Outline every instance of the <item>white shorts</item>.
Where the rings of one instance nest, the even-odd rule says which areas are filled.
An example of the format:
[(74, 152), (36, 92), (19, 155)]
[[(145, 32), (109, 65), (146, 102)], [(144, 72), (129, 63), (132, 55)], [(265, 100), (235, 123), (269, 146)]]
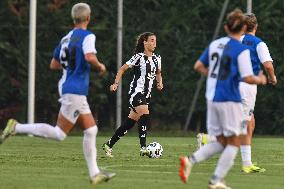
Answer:
[(207, 101), (207, 126), (208, 134), (211, 135), (215, 136), (219, 136), (223, 134), (225, 137), (236, 136), (243, 134), (242, 129), (244, 118), (243, 112), (242, 105), (241, 103), (233, 102), (217, 102)]
[(240, 83), (239, 87), (242, 100), (244, 115), (245, 120), (249, 121), (252, 118), (254, 110), (256, 100), (257, 90), (257, 85), (248, 84), (244, 82), (240, 82)]
[(91, 111), (88, 104), (86, 96), (82, 95), (70, 94), (63, 94), (59, 100), (59, 101), (61, 104), (61, 106), (60, 111), (64, 117), (72, 123), (75, 124), (80, 114), (87, 114), (91, 113)]

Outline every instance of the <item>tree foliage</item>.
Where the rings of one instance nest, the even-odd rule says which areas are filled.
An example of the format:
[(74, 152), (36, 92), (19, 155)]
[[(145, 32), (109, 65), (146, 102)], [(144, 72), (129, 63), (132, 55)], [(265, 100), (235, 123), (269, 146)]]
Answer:
[[(224, 1), (212, 0), (191, 0), (183, 1), (161, 0), (138, 0), (134, 1), (124, 1), (123, 36), (123, 63), (131, 57), (137, 35), (148, 30), (157, 34), (158, 46), (157, 51), (162, 57), (162, 72), (164, 79), (164, 91), (160, 93), (154, 90), (152, 100), (152, 127), (163, 127), (167, 129), (178, 129), (184, 124), (196, 87), (196, 83), (199, 78), (198, 74), (193, 72), (192, 66), (203, 50), (212, 39), (219, 15)], [(0, 84), (1, 90), (0, 95), (0, 121), (4, 122), (10, 114), (4, 115), (1, 111), (8, 107), (20, 107), (15, 116), (21, 121), (25, 121), (27, 103), (28, 53), (29, 3), (24, 0), (2, 0), (0, 4)], [(37, 18), (36, 85), (36, 117), (37, 121), (55, 122), (59, 107), (57, 89), (57, 83), (62, 73), (49, 71), (49, 65), (53, 50), (63, 35), (72, 28), (72, 21), (70, 17), (70, 11), (73, 4), (77, 2), (73, 0), (54, 1), (50, 0), (43, 0), (38, 2)], [(282, 84), (284, 79), (283, 75), (284, 67), (281, 63), (283, 59), (283, 32), (282, 32), (284, 4), (281, 0), (266, 1), (256, 0), (253, 3), (253, 11), (257, 15), (259, 23), (259, 30), (258, 34), (267, 44), (273, 57), (279, 84), (275, 87), (270, 86), (258, 88), (258, 94), (255, 112), (258, 133), (267, 134), (284, 134), (284, 100), (283, 96), (284, 88)], [(116, 66), (117, 14), (117, 1), (86, 1), (92, 7), (92, 22), (89, 29), (95, 33), (97, 37), (96, 47), (98, 51), (98, 56), (101, 61), (106, 64), (109, 71), (104, 77), (99, 77), (97, 73), (92, 73), (90, 89), (89, 102), (102, 127), (114, 127), (115, 103), (115, 95), (108, 92), (108, 87), (113, 81), (117, 70)], [(195, 110), (194, 119), (191, 124), (192, 130), (199, 121), (205, 124), (206, 107), (203, 88)], [(127, 93), (132, 71), (129, 71), (123, 79), (123, 117), (128, 116)], [(230, 1), (227, 13), (237, 7), (246, 12), (246, 1)], [(220, 36), (224, 35), (224, 31), (220, 31)]]

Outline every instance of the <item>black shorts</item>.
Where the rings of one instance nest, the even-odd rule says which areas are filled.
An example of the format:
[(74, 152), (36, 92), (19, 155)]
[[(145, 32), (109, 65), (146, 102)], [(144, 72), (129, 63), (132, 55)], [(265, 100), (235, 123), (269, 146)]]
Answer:
[(137, 93), (135, 96), (131, 95), (129, 97), (129, 108), (133, 110), (135, 112), (136, 112), (135, 107), (139, 106), (140, 105), (149, 105), (150, 103), (150, 97), (148, 98), (147, 99), (145, 95), (141, 93)]

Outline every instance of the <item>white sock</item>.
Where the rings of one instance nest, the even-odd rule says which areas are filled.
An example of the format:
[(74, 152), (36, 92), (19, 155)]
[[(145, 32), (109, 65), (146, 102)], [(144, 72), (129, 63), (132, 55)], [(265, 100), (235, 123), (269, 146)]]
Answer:
[(65, 139), (66, 137), (66, 135), (58, 126), (54, 127), (48, 124), (43, 123), (25, 124), (20, 124), (18, 123), (15, 128), (15, 132), (18, 133), (27, 134), (31, 134), (33, 135), (42, 137), (56, 140), (61, 141)]
[(212, 183), (215, 183), (223, 179), (227, 174), (233, 165), (234, 163), (234, 161), (238, 151), (238, 147), (236, 146), (231, 145), (227, 145), (225, 148), (218, 161), (217, 166), (215, 170), (213, 178), (216, 180), (211, 180)]
[(218, 141), (217, 140), (216, 136), (211, 135), (207, 135), (207, 142), (209, 143), (214, 142)]
[(89, 128), (85, 130), (84, 131), (83, 146), (83, 150), (86, 162), (88, 167), (90, 178), (94, 177), (94, 176), (100, 172), (100, 171), (97, 164), (97, 158), (96, 160), (97, 155), (96, 142), (96, 137), (98, 130), (97, 126), (96, 125), (94, 126)]
[(198, 163), (207, 159), (208, 159), (214, 155), (223, 151), (224, 148), (222, 144), (218, 142), (211, 142), (213, 143), (209, 143), (203, 146), (197, 151), (192, 155), (192, 162), (193, 164)]
[(243, 166), (250, 166), (252, 165), (251, 156), (251, 145), (241, 145), (240, 148), (241, 153), (242, 161)]

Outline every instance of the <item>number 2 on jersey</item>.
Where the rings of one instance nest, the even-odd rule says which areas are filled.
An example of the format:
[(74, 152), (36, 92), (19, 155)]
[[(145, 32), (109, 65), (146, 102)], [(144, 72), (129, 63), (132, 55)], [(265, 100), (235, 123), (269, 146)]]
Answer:
[[(219, 80), (226, 80), (228, 77), (230, 73), (231, 59), (229, 56), (222, 56), (221, 61), (219, 54), (215, 52), (215, 53), (212, 54), (211, 59), (213, 62), (214, 60), (214, 65), (212, 71), (209, 77), (216, 78)], [(220, 64), (220, 66), (219, 70), (217, 70), (215, 69), (219, 66), (217, 65)]]

